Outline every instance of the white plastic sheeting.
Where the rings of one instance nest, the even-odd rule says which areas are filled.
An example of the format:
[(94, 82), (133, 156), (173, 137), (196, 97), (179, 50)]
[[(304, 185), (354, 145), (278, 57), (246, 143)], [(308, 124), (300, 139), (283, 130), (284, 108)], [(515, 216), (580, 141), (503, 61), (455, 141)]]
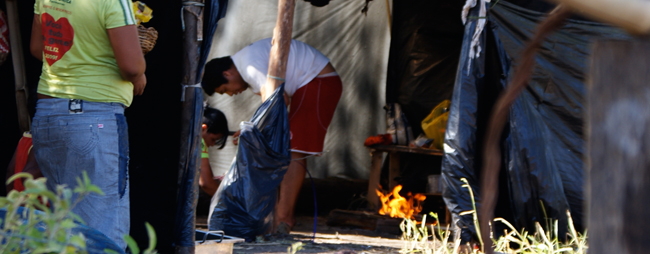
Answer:
[[(367, 137), (385, 132), (385, 87), (390, 38), (386, 1), (379, 0), (371, 1), (367, 15), (360, 13), (366, 0), (335, 0), (325, 7), (314, 7), (303, 0), (297, 0), (294, 16), (293, 38), (305, 42), (319, 50), (328, 57), (343, 80), (343, 93), (328, 131), (323, 156), (308, 158), (308, 169), (314, 177), (322, 178), (335, 175), (353, 178), (367, 178), (369, 173), (370, 157), (363, 143)], [(277, 0), (230, 0), (225, 18), (220, 21), (214, 40), (210, 58), (232, 55), (240, 49), (254, 41), (272, 36), (277, 14)], [(255, 110), (261, 103), (260, 97), (248, 91), (233, 97), (216, 94), (208, 99), (209, 105), (223, 111), (228, 119), (231, 131), (238, 130), (240, 122), (249, 120)], [(223, 150), (210, 149), (210, 162), (215, 175), (222, 175), (228, 170), (237, 149), (230, 138)]]

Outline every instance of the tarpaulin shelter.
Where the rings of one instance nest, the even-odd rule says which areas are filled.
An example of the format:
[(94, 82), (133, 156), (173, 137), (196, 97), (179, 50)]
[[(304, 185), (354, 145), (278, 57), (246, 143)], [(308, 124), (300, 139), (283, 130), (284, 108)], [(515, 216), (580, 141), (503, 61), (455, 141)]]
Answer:
[[(505, 217), (518, 228), (534, 229), (534, 222), (540, 222), (543, 226), (549, 220), (558, 220), (560, 235), (567, 230), (567, 210), (571, 213), (576, 228), (581, 231), (586, 227), (583, 221), (583, 186), (584, 182), (583, 155), (585, 151), (583, 127), (584, 118), (585, 82), (589, 56), (591, 52), (590, 43), (599, 38), (627, 38), (621, 30), (577, 17), (573, 17), (557, 32), (545, 39), (535, 60), (535, 67), (528, 86), (512, 107), (500, 145), (503, 152), (500, 179), (500, 193), (495, 216)], [(471, 215), (460, 216), (460, 212), (471, 210), (472, 204), (467, 189), (462, 187), (461, 177), (467, 179), (477, 198), (483, 190), (479, 186), (482, 146), (486, 123), (497, 93), (503, 89), (513, 74), (513, 70), (517, 66), (519, 54), (534, 31), (537, 24), (553, 6), (537, 1), (502, 1), (494, 3), (478, 2), (489, 9), (486, 16), (479, 15), (477, 6), (470, 11), (465, 30), (460, 59), (457, 71), (445, 141), (445, 154), (442, 167), (445, 202), (452, 213), (454, 224), (462, 229), (461, 238), (466, 241), (476, 234)], [(477, 24), (482, 18), (488, 21), (477, 38), (482, 51), (479, 56), (470, 57), (470, 46)], [(476, 200), (477, 208), (482, 203)]]

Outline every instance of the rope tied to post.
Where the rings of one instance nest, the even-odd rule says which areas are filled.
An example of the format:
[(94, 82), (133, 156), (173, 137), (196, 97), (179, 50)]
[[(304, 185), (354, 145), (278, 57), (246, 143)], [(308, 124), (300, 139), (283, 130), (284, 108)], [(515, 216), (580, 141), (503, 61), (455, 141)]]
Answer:
[(193, 85), (181, 84), (182, 88), (182, 93), (181, 102), (183, 102), (185, 97), (185, 92), (187, 88), (202, 88), (201, 83), (198, 83)]
[[(183, 11), (186, 10), (186, 7), (196, 6), (197, 7), (204, 7), (205, 5), (204, 3), (195, 1), (185, 1), (183, 2), (182, 3), (183, 7), (182, 5), (180, 12), (182, 27), (182, 31), (185, 31), (185, 28), (184, 15)], [(187, 11), (194, 15), (198, 20), (198, 22), (203, 23), (202, 16), (198, 13), (195, 12), (190, 9), (187, 9)]]

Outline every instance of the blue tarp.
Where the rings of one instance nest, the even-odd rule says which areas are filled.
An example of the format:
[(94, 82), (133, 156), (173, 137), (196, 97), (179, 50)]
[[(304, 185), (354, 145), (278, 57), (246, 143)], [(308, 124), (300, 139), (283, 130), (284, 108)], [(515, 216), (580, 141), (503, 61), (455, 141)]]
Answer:
[[(535, 222), (546, 225), (547, 220), (558, 220), (560, 237), (567, 229), (567, 210), (571, 212), (576, 228), (580, 231), (584, 229), (583, 218), (583, 185), (584, 181), (583, 158), (585, 144), (583, 129), (584, 118), (585, 82), (588, 60), (591, 53), (590, 43), (599, 38), (626, 38), (624, 31), (597, 23), (574, 18), (568, 21), (562, 28), (545, 39), (535, 59), (535, 66), (528, 86), (513, 104), (500, 146), (503, 151), (499, 195), (495, 216), (509, 218), (516, 227), (533, 231)], [(472, 210), (472, 205), (467, 189), (462, 187), (461, 177), (467, 179), (477, 198), (482, 194), (479, 185), (484, 135), (489, 114), (499, 92), (503, 90), (511, 77), (525, 44), (533, 34), (538, 23), (546, 15), (502, 1), (491, 7), (487, 17), (488, 22), (480, 37), (480, 42), (483, 52), (480, 57), (470, 60), (468, 56), (469, 46), (477, 19), (471, 19), (466, 26), (464, 41), (453, 94), (445, 140), (445, 153), (442, 166), (443, 184), (443, 197), (454, 218), (453, 222), (462, 229), (461, 238), (467, 242), (476, 234), (471, 215), (460, 216), (460, 212)], [(470, 16), (479, 16), (475, 7)], [(477, 209), (482, 201), (476, 199)], [(497, 229), (493, 232), (503, 232)]]

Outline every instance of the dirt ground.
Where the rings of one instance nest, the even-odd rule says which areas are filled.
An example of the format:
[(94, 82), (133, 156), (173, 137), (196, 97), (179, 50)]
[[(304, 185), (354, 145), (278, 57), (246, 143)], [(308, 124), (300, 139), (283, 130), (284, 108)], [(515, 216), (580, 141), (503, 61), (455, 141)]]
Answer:
[[(326, 226), (326, 217), (319, 217), (316, 232), (315, 238), (313, 238), (313, 225), (314, 221), (313, 217), (302, 216), (297, 218), (297, 223), (292, 232), (289, 236), (280, 238), (260, 239), (256, 242), (252, 243), (236, 243), (233, 248), (233, 253), (250, 254), (254, 253), (283, 254), (288, 253), (288, 249), (293, 243), (302, 242), (303, 246), (297, 253), (330, 253), (334, 254), (379, 253), (398, 253), (403, 243), (400, 239), (400, 236), (366, 230), (332, 227)], [(206, 217), (197, 217), (197, 229), (206, 229)]]

